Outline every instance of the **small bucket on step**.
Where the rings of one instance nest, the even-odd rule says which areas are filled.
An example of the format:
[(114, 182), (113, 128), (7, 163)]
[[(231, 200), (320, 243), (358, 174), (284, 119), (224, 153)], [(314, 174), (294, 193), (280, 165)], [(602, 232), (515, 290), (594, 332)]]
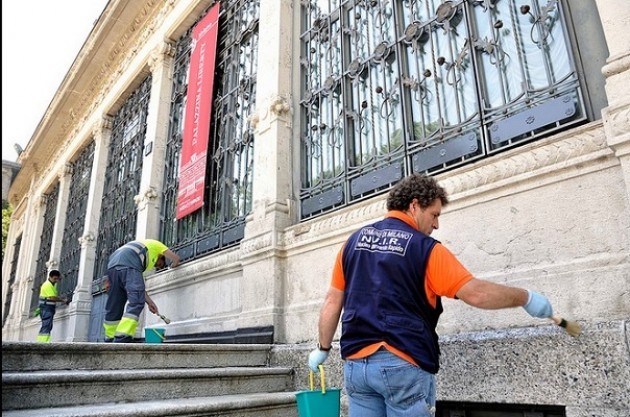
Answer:
[(165, 329), (163, 328), (145, 328), (145, 343), (162, 343), (165, 339)]
[(326, 389), (323, 365), (319, 365), (320, 376), (321, 380), (321, 390), (314, 390), (314, 373), (311, 369), (309, 377), (310, 381), (310, 391), (301, 391), (296, 394), (297, 406), (299, 417), (340, 417), (340, 388), (332, 388)]

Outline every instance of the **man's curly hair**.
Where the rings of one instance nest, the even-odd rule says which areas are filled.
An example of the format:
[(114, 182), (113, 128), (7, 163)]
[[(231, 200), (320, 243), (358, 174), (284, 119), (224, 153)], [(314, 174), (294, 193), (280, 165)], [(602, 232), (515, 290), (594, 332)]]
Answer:
[(398, 210), (402, 211), (407, 210), (414, 198), (417, 199), (420, 205), (424, 209), (431, 205), (436, 199), (440, 199), (444, 207), (449, 203), (446, 191), (442, 187), (437, 184), (436, 180), (431, 177), (421, 174), (415, 173), (404, 178), (393, 187), (390, 192), (387, 199), (387, 210)]

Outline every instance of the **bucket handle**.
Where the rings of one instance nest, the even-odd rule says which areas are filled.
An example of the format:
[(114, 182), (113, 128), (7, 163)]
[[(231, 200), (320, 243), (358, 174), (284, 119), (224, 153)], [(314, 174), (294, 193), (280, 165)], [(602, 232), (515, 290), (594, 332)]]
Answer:
[(151, 328), (152, 331), (163, 341), (165, 340), (165, 336), (164, 336), (154, 328)]
[[(325, 380), (325, 375), (323, 365), (319, 364), (318, 367), (320, 374), (320, 378), (322, 395), (326, 393)], [(314, 374), (313, 370), (310, 370), (309, 375), (310, 390), (313, 391), (314, 389)]]

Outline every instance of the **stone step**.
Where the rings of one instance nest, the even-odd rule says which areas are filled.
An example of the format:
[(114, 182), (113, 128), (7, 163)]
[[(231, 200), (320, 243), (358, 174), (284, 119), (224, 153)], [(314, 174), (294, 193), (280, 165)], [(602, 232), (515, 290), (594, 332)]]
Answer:
[(1, 412), (3, 417), (164, 417), (168, 416), (207, 417), (297, 417), (297, 408), (295, 398), (295, 392), (284, 392), (280, 393), (262, 393), (175, 399), (169, 399), (129, 403), (106, 403), (102, 404), (55, 408), (43, 408), (23, 410), (5, 411)]
[(267, 365), (271, 346), (264, 344), (149, 344), (133, 343), (129, 344), (64, 342), (53, 343), (2, 342), (2, 371), (19, 371), (23, 372), (47, 370), (80, 369), (124, 369), (189, 368), (230, 367), (240, 366), (245, 367)]
[(269, 367), (227, 367), (223, 368), (169, 369), (68, 370), (15, 372), (2, 372), (2, 410), (12, 410), (116, 402), (128, 402), (161, 400), (183, 398), (277, 392), (294, 390), (293, 370), (289, 368)]

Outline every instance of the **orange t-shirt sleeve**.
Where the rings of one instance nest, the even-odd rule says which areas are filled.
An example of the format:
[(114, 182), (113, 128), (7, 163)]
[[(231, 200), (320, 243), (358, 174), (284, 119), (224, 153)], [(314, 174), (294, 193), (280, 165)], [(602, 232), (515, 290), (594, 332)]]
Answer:
[(345, 278), (343, 270), (342, 261), (342, 256), (345, 245), (344, 244), (338, 253), (334, 264), (331, 283), (331, 287), (341, 291), (345, 291)]
[(445, 246), (437, 242), (432, 250), (427, 263), (426, 272), (425, 287), (430, 304), (435, 307), (436, 301), (436, 296), (443, 296), (451, 298), (455, 298), (457, 293), (461, 287), (473, 278), (473, 276)]

